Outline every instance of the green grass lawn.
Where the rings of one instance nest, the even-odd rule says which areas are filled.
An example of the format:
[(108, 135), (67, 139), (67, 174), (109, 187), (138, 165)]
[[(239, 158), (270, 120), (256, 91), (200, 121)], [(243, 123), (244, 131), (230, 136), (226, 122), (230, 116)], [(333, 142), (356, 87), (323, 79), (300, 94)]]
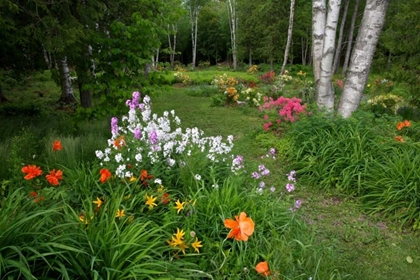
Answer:
[[(301, 268), (317, 268), (317, 261), (324, 273), (319, 273), (318, 279), (366, 279), (371, 280), (420, 279), (420, 239), (417, 231), (399, 227), (394, 223), (380, 214), (372, 215), (365, 214), (358, 199), (333, 189), (325, 190), (297, 177), (296, 190), (287, 198), (291, 200), (301, 199), (302, 206), (297, 213), (296, 223), (304, 226), (298, 230), (291, 227), (292, 234), (286, 230), (282, 233), (270, 232), (280, 243), (260, 243), (264, 248), (254, 255), (261, 257), (267, 252), (274, 251), (279, 260), (288, 260), (285, 264), (276, 264), (294, 277), (285, 277), (281, 279), (308, 279), (310, 275)], [(72, 118), (59, 112), (60, 118), (52, 117), (35, 112), (36, 116), (25, 116), (1, 115), (3, 129), (0, 139), (0, 160), (8, 164), (8, 168), (19, 167), (23, 162), (10, 161), (10, 158), (28, 161), (35, 154), (50, 165), (60, 164), (74, 167), (74, 188), (81, 184), (95, 184), (88, 177), (88, 165), (93, 162), (95, 150), (106, 148), (106, 140), (109, 135), (109, 119), (98, 120), (82, 123), (77, 132), (66, 126)], [(175, 110), (176, 115), (180, 117), (182, 127), (197, 127), (205, 132), (205, 136), (221, 135), (225, 137), (232, 134), (234, 138), (233, 155), (242, 155), (251, 169), (256, 169), (272, 144), (280, 149), (287, 149), (287, 139), (281, 142), (281, 135), (270, 135), (263, 131), (263, 113), (256, 108), (244, 106), (214, 106), (210, 97), (206, 94), (194, 94), (193, 87), (170, 87), (165, 91), (152, 97), (152, 107), (154, 112), (160, 115), (165, 111)], [(36, 102), (48, 107), (48, 111), (55, 112), (54, 100), (58, 100), (59, 91), (44, 78), (39, 82), (31, 82), (27, 88), (20, 88), (16, 91), (6, 91), (6, 96), (18, 110), (17, 102), (31, 105), (33, 95), (40, 91), (45, 93), (43, 99), (38, 96)], [(278, 160), (270, 164), (271, 176), (266, 183), (284, 191), (284, 177), (290, 170), (291, 166), (287, 158), (278, 155)], [(220, 202), (221, 209), (231, 202), (239, 208), (243, 203), (261, 209), (267, 206), (253, 194), (248, 194), (261, 204), (255, 206), (253, 201), (242, 202), (239, 197), (230, 198), (239, 194), (231, 190), (218, 197), (212, 193), (204, 207), (210, 208), (215, 201)], [(50, 142), (59, 137), (65, 146), (71, 148), (66, 151), (68, 160), (56, 157), (49, 149)], [(223, 73), (215, 71), (188, 72), (197, 84), (208, 83), (214, 75)], [(222, 279), (241, 279), (236, 275), (247, 275), (245, 279), (257, 279), (240, 272), (233, 274), (221, 268)], [(250, 80), (257, 78), (242, 72), (231, 72), (235, 77)], [(220, 244), (211, 244), (220, 247), (226, 255), (234, 252)], [(268, 215), (281, 219), (281, 213), (269, 213)], [(10, 184), (8, 178), (3, 178), (2, 186)], [(283, 245), (277, 250), (271, 248), (272, 244)], [(168, 73), (165, 78), (171, 80), (174, 73)], [(6, 187), (1, 187), (0, 192), (1, 197)], [(235, 264), (228, 262), (229, 267), (235, 268)], [(287, 237), (294, 240), (279, 241)], [(96, 229), (99, 233), (103, 233), (102, 228)], [(305, 244), (296, 245), (303, 239)], [(87, 154), (81, 157), (80, 150)], [(6, 172), (0, 172), (0, 176), (5, 176)], [(218, 261), (216, 255), (211, 261)], [(195, 277), (184, 276), (190, 280)], [(237, 248), (240, 253), (243, 248)]]

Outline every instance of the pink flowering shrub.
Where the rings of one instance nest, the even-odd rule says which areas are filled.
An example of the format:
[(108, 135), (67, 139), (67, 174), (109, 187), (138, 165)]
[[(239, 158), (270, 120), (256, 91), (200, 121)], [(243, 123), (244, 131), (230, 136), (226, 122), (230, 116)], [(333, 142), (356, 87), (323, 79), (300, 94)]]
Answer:
[[(278, 125), (283, 122), (288, 122), (292, 123), (299, 119), (300, 114), (305, 113), (306, 105), (301, 104), (302, 100), (298, 98), (287, 98), (282, 96), (275, 100), (271, 98), (264, 97), (264, 104), (258, 108), (262, 111), (267, 111), (267, 114), (263, 117), (266, 122), (264, 125), (264, 130), (269, 130), (273, 123), (277, 123)], [(270, 121), (271, 118), (274, 122)]]

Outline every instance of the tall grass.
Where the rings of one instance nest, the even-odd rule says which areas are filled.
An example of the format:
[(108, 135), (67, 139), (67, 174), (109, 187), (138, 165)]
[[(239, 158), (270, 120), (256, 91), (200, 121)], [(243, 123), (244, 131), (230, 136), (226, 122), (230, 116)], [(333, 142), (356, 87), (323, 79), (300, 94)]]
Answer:
[(287, 133), (287, 139), (291, 139), (292, 146), (286, 152), (292, 168), (296, 169), (306, 183), (316, 188), (326, 191), (333, 190), (353, 196), (360, 197), (364, 208), (369, 213), (381, 213), (394, 220), (401, 226), (407, 226), (411, 225), (420, 219), (418, 184), (419, 178), (418, 166), (420, 158), (418, 145), (411, 142), (403, 143), (398, 142), (394, 139), (395, 131), (395, 123), (387, 119), (374, 119), (353, 117), (349, 119), (330, 118), (320, 115), (315, 115), (295, 123)]

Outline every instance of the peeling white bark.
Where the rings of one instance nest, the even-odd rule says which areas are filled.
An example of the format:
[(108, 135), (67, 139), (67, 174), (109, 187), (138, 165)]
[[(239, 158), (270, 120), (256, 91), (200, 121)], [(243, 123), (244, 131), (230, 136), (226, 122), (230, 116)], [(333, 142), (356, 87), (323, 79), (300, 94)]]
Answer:
[(62, 102), (69, 103), (76, 102), (76, 101), (73, 90), (71, 79), (70, 72), (67, 61), (67, 57), (65, 55), (58, 63), (61, 82), (61, 95), (60, 99)]
[(364, 12), (361, 26), (360, 26), (356, 42), (352, 55), (351, 61), (342, 96), (339, 103), (338, 112), (340, 115), (346, 118), (350, 116), (358, 107), (360, 103), (362, 95), (366, 85), (370, 69), (371, 64), (378, 40), (385, 21), (386, 11), (388, 6), (389, 0), (367, 0)]
[(328, 7), (327, 21), (326, 22), (324, 37), (322, 57), (321, 64), (321, 70), (319, 82), (317, 84), (317, 105), (319, 109), (324, 109), (328, 112), (334, 111), (334, 94), (332, 85), (331, 81), (332, 71), (332, 66), (335, 47), (336, 30), (338, 22), (340, 11), (341, 0), (329, 0)]
[(195, 3), (190, 3), (189, 11), (190, 15), (191, 30), (192, 46), (193, 57), (192, 58), (192, 68), (194, 69), (196, 65), (197, 44), (197, 39), (198, 23), (199, 7), (196, 2), (197, 1), (190, 1)]
[(236, 10), (237, 9), (236, 0), (229, 0), (227, 1), (228, 9), (229, 21), (230, 25), (231, 35), (232, 59), (233, 57), (233, 67), (236, 71), (237, 67), (237, 51), (236, 36), (236, 32), (238, 24), (238, 20)]
[(315, 84), (317, 84), (320, 78), (320, 74), (323, 45), (325, 28), (326, 20), (326, 0), (313, 0), (312, 3), (312, 50), (313, 68), (315, 79)]
[(287, 42), (284, 55), (284, 58), (281, 70), (280, 71), (280, 75), (283, 75), (286, 66), (289, 53), (290, 49), (291, 42), (292, 40), (293, 26), (294, 12), (295, 0), (291, 0), (290, 12), (289, 19), (289, 24), (288, 33)]

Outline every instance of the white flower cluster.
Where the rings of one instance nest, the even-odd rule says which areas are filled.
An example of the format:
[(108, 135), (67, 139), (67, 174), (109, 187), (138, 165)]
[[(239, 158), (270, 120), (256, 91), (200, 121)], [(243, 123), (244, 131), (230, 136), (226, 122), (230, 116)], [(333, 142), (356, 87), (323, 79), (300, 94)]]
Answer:
[[(149, 96), (145, 96), (141, 104), (138, 103), (138, 97), (133, 94), (133, 100), (128, 100), (126, 104), (130, 107), (128, 116), (123, 116), (121, 120), (122, 124), (118, 124), (118, 120), (114, 117), (111, 123), (113, 130), (112, 137), (108, 141), (109, 147), (102, 151), (96, 151), (96, 156), (101, 162), (101, 166), (109, 166), (111, 161), (117, 166), (114, 171), (117, 176), (121, 178), (133, 176), (133, 172), (141, 169), (141, 166), (149, 164), (162, 164), (169, 168), (175, 167), (176, 163), (182, 165), (180, 154), (190, 156), (193, 151), (198, 151), (206, 154), (207, 158), (214, 162), (226, 161), (233, 147), (233, 136), (228, 136), (226, 143), (221, 136), (211, 137), (204, 137), (204, 132), (196, 128), (188, 128), (183, 132), (180, 127), (181, 121), (175, 114), (174, 110), (165, 113), (160, 117), (152, 113), (151, 106), (151, 101)], [(127, 170), (128, 166), (135, 169)]]
[(241, 91), (241, 93), (244, 97), (245, 95), (245, 99), (247, 102), (251, 101), (250, 105), (257, 107), (261, 106), (261, 102), (263, 98), (262, 94), (259, 92), (258, 92), (253, 88), (246, 88), (246, 89)]

